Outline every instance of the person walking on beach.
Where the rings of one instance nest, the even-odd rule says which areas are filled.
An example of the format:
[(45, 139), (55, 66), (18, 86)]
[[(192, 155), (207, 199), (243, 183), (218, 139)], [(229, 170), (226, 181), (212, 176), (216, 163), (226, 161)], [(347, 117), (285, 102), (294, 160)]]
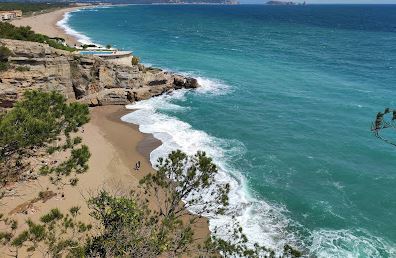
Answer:
[(140, 161), (138, 161), (135, 165), (135, 170), (139, 170), (140, 168)]

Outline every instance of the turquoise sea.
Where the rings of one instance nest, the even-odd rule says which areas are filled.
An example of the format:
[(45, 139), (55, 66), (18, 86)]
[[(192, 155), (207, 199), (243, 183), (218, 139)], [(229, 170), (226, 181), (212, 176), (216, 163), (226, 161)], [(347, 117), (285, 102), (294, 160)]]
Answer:
[(218, 180), (232, 182), (231, 213), (221, 217), (210, 216), (211, 227), (226, 224), (233, 214), (244, 225), (248, 238), (278, 250), (286, 243), (298, 246), (311, 257), (396, 257), (396, 148), (379, 141), (369, 131), (377, 112), (387, 107), (396, 108), (396, 6), (376, 5), (333, 5), (287, 6), (243, 5), (238, 6), (204, 5), (136, 5), (82, 10), (68, 14), (60, 24), (84, 41), (105, 45), (109, 43), (120, 49), (131, 50), (147, 64), (197, 77), (203, 88), (193, 92), (183, 91), (141, 102), (131, 106), (140, 110), (124, 117), (124, 121), (140, 124), (140, 131), (152, 133), (163, 141), (163, 145), (151, 153), (152, 161), (177, 147), (191, 154), (202, 149), (211, 154), (221, 170)]

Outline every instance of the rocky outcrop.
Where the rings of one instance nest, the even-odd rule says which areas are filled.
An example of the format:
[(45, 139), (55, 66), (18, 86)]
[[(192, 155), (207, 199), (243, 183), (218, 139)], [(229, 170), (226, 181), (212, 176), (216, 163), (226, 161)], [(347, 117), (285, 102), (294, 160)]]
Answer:
[(152, 68), (147, 68), (142, 65), (130, 66), (117, 65), (97, 57), (87, 57), (52, 48), (44, 44), (23, 41), (0, 39), (0, 45), (4, 45), (12, 51), (14, 55), (9, 58), (11, 68), (6, 71), (0, 73), (0, 108), (7, 108), (12, 107), (13, 103), (22, 96), (23, 91), (30, 89), (41, 89), (46, 91), (55, 90), (63, 93), (69, 100), (83, 102), (92, 106), (101, 105), (123, 105), (157, 96), (173, 90), (184, 88), (191, 89), (199, 87), (196, 79), (182, 76)]

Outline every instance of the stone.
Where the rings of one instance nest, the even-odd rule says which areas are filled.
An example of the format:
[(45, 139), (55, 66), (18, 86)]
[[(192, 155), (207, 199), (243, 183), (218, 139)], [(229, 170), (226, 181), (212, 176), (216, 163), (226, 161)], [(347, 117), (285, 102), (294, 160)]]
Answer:
[[(104, 105), (122, 105), (149, 98), (182, 88), (193, 89), (199, 86), (196, 79), (167, 72), (157, 68), (145, 67), (141, 64), (132, 66), (118, 65), (98, 57), (86, 56), (55, 49), (45, 44), (39, 43), (4, 39), (0, 39), (0, 45), (5, 45), (13, 52), (13, 56), (9, 58), (10, 69), (0, 73), (0, 108), (10, 108), (23, 94), (24, 90), (37, 89), (48, 91), (54, 90), (64, 94), (68, 100), (81, 102), (91, 106)], [(19, 72), (14, 68), (21, 65), (29, 67), (29, 71)]]

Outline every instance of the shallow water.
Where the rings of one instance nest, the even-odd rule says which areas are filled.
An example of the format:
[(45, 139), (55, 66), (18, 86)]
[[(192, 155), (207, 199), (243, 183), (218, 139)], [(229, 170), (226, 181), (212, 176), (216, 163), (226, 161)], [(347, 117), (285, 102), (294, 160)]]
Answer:
[[(140, 124), (140, 131), (152, 133), (165, 143), (151, 154), (152, 161), (177, 147), (189, 153), (204, 150), (214, 157), (222, 172), (218, 179), (231, 182), (233, 186), (231, 203), (233, 211), (244, 226), (250, 238), (273, 248), (280, 248), (286, 241), (307, 248), (310, 254), (322, 257), (396, 257), (396, 170), (396, 149), (377, 140), (370, 132), (370, 125), (376, 113), (386, 107), (395, 107), (396, 63), (396, 6), (248, 6), (190, 6), (145, 5), (135, 6), (89, 9), (72, 13), (67, 23), (83, 40), (133, 51), (145, 63), (198, 77), (203, 87), (196, 92), (181, 92), (137, 103), (134, 107), (141, 109), (122, 119)], [(226, 223), (229, 217), (211, 217), (211, 226)]]

